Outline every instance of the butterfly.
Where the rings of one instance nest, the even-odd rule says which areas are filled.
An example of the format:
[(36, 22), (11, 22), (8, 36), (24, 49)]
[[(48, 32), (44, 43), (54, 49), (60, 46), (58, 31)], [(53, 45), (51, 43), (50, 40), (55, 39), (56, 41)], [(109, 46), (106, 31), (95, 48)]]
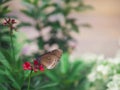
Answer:
[(56, 66), (60, 59), (62, 55), (62, 50), (60, 49), (56, 49), (54, 50), (53, 50), (44, 54), (37, 58), (37, 59), (40, 63), (41, 64), (47, 68), (48, 69), (52, 69)]

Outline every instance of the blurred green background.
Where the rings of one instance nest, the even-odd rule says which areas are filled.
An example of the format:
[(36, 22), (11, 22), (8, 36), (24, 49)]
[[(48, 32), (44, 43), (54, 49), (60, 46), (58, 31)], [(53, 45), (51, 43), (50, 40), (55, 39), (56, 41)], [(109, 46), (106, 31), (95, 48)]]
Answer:
[[(28, 78), (30, 71), (23, 71), (22, 64), (26, 61), (32, 61), (36, 56), (41, 55), (46, 52), (54, 49), (59, 48), (63, 50), (63, 54), (61, 58), (60, 62), (54, 69), (50, 70), (46, 70), (43, 72), (37, 72), (32, 74), (30, 90), (120, 90), (120, 65), (119, 44), (119, 34), (120, 36), (119, 29), (120, 29), (119, 20), (120, 13), (117, 9), (119, 8), (119, 0), (114, 1), (112, 0), (101, 1), (97, 0), (98, 1), (90, 0), (91, 1), (83, 0), (17, 0), (19, 1), (11, 0), (0, 0), (0, 24), (1, 22), (0, 29), (0, 90), (27, 90)], [(9, 32), (8, 28), (3, 26), (2, 23), (4, 19), (9, 17), (15, 19), (17, 23), (16, 24), (17, 32), (14, 32), (12, 36), (13, 37), (15, 54), (15, 61), (12, 57), (10, 52), (11, 48)]]

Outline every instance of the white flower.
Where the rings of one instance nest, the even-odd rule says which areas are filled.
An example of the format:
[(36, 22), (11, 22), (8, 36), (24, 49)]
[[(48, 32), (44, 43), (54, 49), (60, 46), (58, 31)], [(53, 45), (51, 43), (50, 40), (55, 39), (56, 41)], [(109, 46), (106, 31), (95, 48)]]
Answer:
[(120, 75), (115, 75), (112, 77), (112, 81), (110, 81), (107, 85), (108, 89), (106, 90), (120, 90)]
[(97, 66), (96, 70), (98, 71), (96, 72), (100, 72), (104, 75), (107, 75), (109, 72), (109, 67), (104, 65), (100, 65), (98, 66)]
[(93, 72), (88, 75), (88, 79), (90, 82), (94, 82), (96, 79), (96, 74), (97, 73)]
[(115, 59), (112, 58), (108, 59), (109, 62), (116, 65), (119, 64), (120, 64), (120, 58), (116, 57), (118, 58), (113, 58)]

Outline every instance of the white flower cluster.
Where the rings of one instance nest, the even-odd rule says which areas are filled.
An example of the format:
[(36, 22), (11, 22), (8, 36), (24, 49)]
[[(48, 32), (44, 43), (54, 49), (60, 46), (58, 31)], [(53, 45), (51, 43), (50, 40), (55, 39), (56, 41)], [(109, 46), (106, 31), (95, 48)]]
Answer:
[(120, 74), (116, 75), (118, 74), (114, 75), (112, 78), (112, 82), (111, 80), (107, 85), (108, 89), (106, 90), (120, 90)]
[[(120, 90), (120, 57), (114, 58), (109, 58), (107, 59), (98, 57), (97, 59), (96, 57), (95, 65), (92, 70), (90, 74), (88, 76), (88, 80), (91, 82), (89, 83), (93, 83), (91, 85), (91, 89), (89, 90)], [(101, 89), (98, 89), (99, 88)]]

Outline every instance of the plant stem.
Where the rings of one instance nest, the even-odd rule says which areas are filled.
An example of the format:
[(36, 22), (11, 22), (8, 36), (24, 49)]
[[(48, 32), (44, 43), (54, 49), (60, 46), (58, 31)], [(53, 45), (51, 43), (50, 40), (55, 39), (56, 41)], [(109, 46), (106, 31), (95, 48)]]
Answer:
[(30, 86), (31, 77), (32, 71), (32, 69), (29, 76), (28, 87), (28, 89), (26, 90), (29, 90)]
[(14, 60), (15, 62), (15, 56), (14, 47), (13, 42), (14, 44), (13, 39), (11, 32), (10, 34), (11, 46), (12, 57)]

